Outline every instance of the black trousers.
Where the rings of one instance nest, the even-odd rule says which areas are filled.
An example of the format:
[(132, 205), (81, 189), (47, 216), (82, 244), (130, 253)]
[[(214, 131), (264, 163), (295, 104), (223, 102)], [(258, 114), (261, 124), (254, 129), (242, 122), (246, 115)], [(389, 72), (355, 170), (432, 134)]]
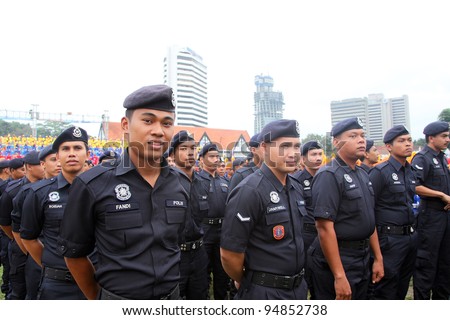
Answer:
[(180, 274), (180, 295), (182, 299), (193, 300), (203, 300), (207, 299), (208, 293), (208, 277), (207, 273), (208, 261), (208, 257), (204, 245), (195, 250), (185, 251), (181, 251)]

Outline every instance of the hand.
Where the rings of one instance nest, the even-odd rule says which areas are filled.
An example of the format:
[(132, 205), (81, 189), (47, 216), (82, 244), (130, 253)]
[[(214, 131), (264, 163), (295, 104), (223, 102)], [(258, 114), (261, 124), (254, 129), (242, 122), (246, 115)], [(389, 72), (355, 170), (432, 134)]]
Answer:
[(374, 260), (373, 266), (372, 269), (372, 283), (374, 284), (379, 282), (384, 276), (384, 268), (383, 263), (382, 261)]
[(336, 300), (351, 300), (352, 297), (352, 293), (350, 285), (345, 275), (344, 277), (343, 277), (339, 279), (335, 279), (334, 284), (335, 284)]
[(240, 288), (240, 282), (234, 281), (234, 284), (237, 290)]

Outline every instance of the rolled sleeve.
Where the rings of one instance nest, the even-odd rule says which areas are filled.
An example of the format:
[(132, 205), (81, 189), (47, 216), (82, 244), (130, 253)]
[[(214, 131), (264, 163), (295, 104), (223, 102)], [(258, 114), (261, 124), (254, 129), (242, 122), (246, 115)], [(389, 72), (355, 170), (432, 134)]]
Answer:
[(314, 178), (312, 188), (313, 214), (316, 220), (318, 218), (325, 219), (335, 221), (339, 206), (340, 200), (340, 190), (336, 181), (335, 177), (333, 173), (328, 171), (319, 172)]
[(424, 181), (425, 181), (428, 174), (428, 167), (425, 159), (423, 155), (419, 154), (416, 154), (413, 159), (411, 165), (411, 167), (415, 176), (416, 180), (416, 186), (418, 186), (423, 185)]

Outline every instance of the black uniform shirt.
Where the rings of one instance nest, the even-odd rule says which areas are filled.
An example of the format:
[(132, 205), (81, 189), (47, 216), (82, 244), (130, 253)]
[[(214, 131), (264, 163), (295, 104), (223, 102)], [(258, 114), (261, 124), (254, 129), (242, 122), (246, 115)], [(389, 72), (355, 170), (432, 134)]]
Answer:
[(28, 184), (29, 180), (24, 176), (23, 178), (15, 180), (11, 180), (7, 185), (4, 192), (2, 194), (0, 200), (0, 225), (5, 226), (12, 226), (12, 221), (11, 214), (13, 210), (13, 199), (17, 194), (22, 186)]
[(227, 204), (221, 239), (221, 248), (235, 252), (245, 252), (245, 260), (244, 264), (246, 269), (284, 275), (293, 275), (299, 273), (304, 266), (304, 245), (302, 235), (303, 217), (307, 214), (301, 188), (296, 180), (288, 175), (285, 187), (284, 187), (264, 163), (261, 168), (252, 175), (246, 178), (246, 183), (241, 183), (231, 191)]
[(303, 190), (303, 196), (305, 201), (307, 213), (308, 213), (304, 218), (304, 223), (311, 224), (315, 224), (315, 221), (313, 213), (312, 200), (312, 183), (313, 177), (306, 169), (304, 170), (298, 171), (293, 174), (294, 178), (299, 181), (300, 185)]
[(95, 276), (100, 286), (116, 294), (129, 299), (152, 299), (169, 293), (179, 282), (179, 271), (180, 251), (178, 245), (179, 233), (183, 230), (189, 196), (180, 183), (179, 177), (165, 162), (161, 164), (161, 172), (153, 188), (141, 175), (129, 158), (127, 149), (117, 167), (96, 166), (77, 177), (72, 184), (69, 200), (65, 211), (60, 234), (60, 249), (66, 257), (83, 257), (92, 251), (95, 245), (98, 251), (98, 263)]
[(314, 177), (312, 185), (312, 194), (315, 219), (320, 218), (334, 221), (334, 227), (336, 234), (338, 240), (361, 240), (369, 238), (374, 231), (375, 227), (374, 204), (374, 194), (369, 177), (366, 171), (358, 166), (353, 170), (347, 166), (345, 162), (338, 157), (331, 162), (331, 165), (321, 167)]
[(42, 232), (44, 249), (41, 257), (43, 266), (67, 270), (67, 267), (63, 257), (59, 251), (57, 244), (60, 226), (68, 199), (68, 192), (70, 185), (61, 173), (56, 177), (33, 184), (28, 193), (23, 204), (22, 211), (26, 213), (22, 215), (20, 234), (22, 239), (33, 240), (39, 238)]
[(258, 167), (254, 165), (255, 166), (244, 167), (240, 168), (235, 172), (231, 178), (231, 180), (229, 186), (229, 192), (232, 190), (242, 181), (248, 176), (252, 174), (257, 170), (258, 170)]
[(13, 209), (11, 213), (12, 225), (12, 231), (18, 233), (20, 232), (20, 228), (22, 216), (22, 212), (23, 204), (27, 194), (28, 194), (29, 190), (33, 184), (29, 183), (30, 184), (23, 185), (13, 200)]
[(376, 224), (380, 226), (391, 225), (395, 225), (399, 226), (406, 225), (412, 225), (414, 222), (414, 217), (412, 205), (415, 192), (416, 181), (410, 165), (407, 161), (405, 166), (398, 162), (394, 157), (390, 156), (388, 160), (372, 168), (369, 175), (375, 194), (375, 208)]
[[(433, 190), (444, 192), (445, 194), (449, 195), (450, 185), (449, 187), (450, 179), (450, 172), (447, 166), (447, 161), (443, 152), (438, 152), (434, 150), (427, 145), (419, 152), (415, 155), (412, 161), (412, 168), (414, 171), (417, 181), (417, 185), (422, 185)], [(421, 196), (421, 199), (431, 202), (444, 209), (445, 203), (438, 198), (434, 197), (425, 197)]]

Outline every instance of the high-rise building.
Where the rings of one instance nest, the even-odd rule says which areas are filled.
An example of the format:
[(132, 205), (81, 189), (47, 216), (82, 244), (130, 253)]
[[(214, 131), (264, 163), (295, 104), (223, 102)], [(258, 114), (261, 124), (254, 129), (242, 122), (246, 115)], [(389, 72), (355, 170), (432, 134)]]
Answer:
[(254, 94), (254, 103), (255, 101), (254, 109), (255, 113), (254, 114), (254, 127), (255, 133), (260, 132), (263, 127), (268, 123), (274, 120), (281, 119), (283, 118), (283, 108), (284, 102), (282, 93), (273, 91), (273, 81), (272, 77), (268, 76), (259, 75), (255, 77), (256, 92)]
[(352, 117), (360, 117), (363, 122), (367, 137), (373, 140), (377, 143), (382, 143), (385, 131), (396, 125), (403, 125), (410, 129), (409, 104), (409, 100), (407, 95), (395, 98), (385, 99), (383, 94), (369, 94), (368, 97), (347, 99), (340, 101), (331, 101), (331, 116), (332, 126), (344, 119)]
[(204, 127), (208, 125), (207, 90), (207, 68), (203, 63), (202, 57), (189, 48), (185, 47), (172, 46), (168, 49), (168, 53), (164, 60), (164, 84), (173, 88), (176, 102), (176, 124), (182, 126), (197, 126)]

